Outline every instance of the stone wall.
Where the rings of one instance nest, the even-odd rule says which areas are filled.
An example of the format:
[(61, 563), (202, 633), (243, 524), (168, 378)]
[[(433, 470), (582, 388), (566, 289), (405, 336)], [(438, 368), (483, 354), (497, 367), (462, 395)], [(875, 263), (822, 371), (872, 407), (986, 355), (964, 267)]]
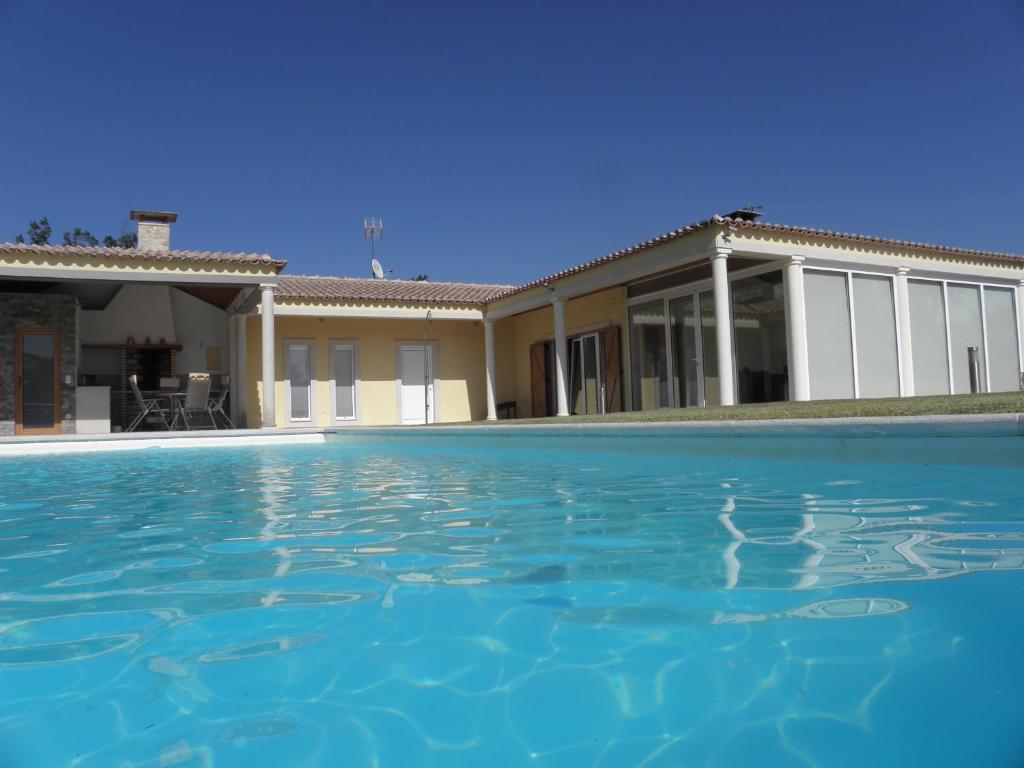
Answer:
[(76, 364), (76, 300), (72, 295), (0, 293), (0, 436), (13, 435), (15, 431), (16, 343), (16, 329), (21, 328), (53, 328), (57, 330), (60, 355), (60, 370), (62, 425), (62, 433), (69, 434), (75, 432), (75, 399), (77, 375)]

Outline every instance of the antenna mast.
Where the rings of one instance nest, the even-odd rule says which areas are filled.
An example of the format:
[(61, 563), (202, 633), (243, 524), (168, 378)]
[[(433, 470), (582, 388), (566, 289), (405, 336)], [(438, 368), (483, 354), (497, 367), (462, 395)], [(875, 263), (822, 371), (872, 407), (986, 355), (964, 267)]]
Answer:
[(366, 217), (364, 220), (364, 237), (369, 239), (371, 244), (371, 258), (376, 260), (375, 247), (375, 241), (381, 239), (383, 232), (383, 223), (381, 218), (375, 217)]

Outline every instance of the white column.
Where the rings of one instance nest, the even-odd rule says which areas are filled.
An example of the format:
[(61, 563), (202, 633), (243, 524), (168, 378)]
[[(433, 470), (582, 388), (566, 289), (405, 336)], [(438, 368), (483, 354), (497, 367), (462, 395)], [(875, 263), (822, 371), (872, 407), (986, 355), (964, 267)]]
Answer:
[(1018, 325), (1019, 363), (1019, 369), (1022, 377), (1021, 384), (1024, 388), (1024, 280), (1020, 280), (1018, 284), (1016, 308)]
[(276, 427), (275, 412), (275, 342), (274, 319), (274, 286), (265, 285), (261, 287), (261, 325), (263, 402), (262, 407), (262, 427), (267, 428)]
[(490, 421), (496, 420), (495, 367), (494, 326), (494, 320), (484, 320), (485, 351), (486, 369), (486, 394), (487, 414), (486, 419)]
[(231, 396), (234, 407), (232, 418), (237, 427), (241, 427), (247, 424), (246, 408), (247, 390), (247, 354), (246, 331), (246, 314), (235, 316), (236, 328), (236, 345), (235, 349), (236, 357), (236, 377), (232, 382)]
[(804, 287), (803, 257), (792, 257), (786, 265), (786, 310), (788, 317), (788, 325), (791, 368), (790, 374), (791, 400), (800, 401), (810, 401), (807, 329)]
[(712, 264), (713, 286), (720, 398), (721, 405), (735, 405), (735, 396), (733, 365), (734, 358), (730, 291), (727, 270), (727, 258), (730, 253), (729, 249), (718, 249), (712, 256)]
[(900, 348), (900, 367), (902, 386), (901, 395), (907, 397), (915, 395), (915, 387), (913, 365), (911, 324), (909, 300), (908, 275), (909, 269), (905, 267), (899, 267), (896, 273), (894, 283), (899, 332)]
[(568, 405), (566, 363), (567, 348), (565, 318), (565, 300), (560, 298), (553, 298), (552, 303), (554, 314), (555, 348), (557, 416), (569, 416)]

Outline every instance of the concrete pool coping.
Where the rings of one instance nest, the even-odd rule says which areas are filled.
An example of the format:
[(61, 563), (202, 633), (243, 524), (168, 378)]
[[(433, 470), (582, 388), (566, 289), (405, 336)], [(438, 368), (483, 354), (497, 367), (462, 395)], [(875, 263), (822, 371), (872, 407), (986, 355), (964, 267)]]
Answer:
[(970, 414), (935, 416), (862, 417), (809, 419), (708, 421), (535, 423), (519, 424), (507, 422), (360, 427), (242, 429), (195, 432), (141, 433), (116, 433), (101, 435), (16, 436), (0, 438), (0, 457), (140, 450), (154, 448), (166, 449), (319, 444), (346, 434), (402, 434), (410, 437), (457, 433), (503, 435), (549, 433), (561, 434), (584, 433), (596, 436), (626, 433), (632, 436), (673, 434), (690, 437), (820, 436), (842, 438), (893, 437), (997, 437), (1024, 436), (1024, 414)]
[[(482, 423), (415, 425), (358, 428), (360, 432), (424, 434), (435, 432), (507, 433), (524, 432), (548, 432), (559, 433), (584, 432), (590, 434), (624, 432), (637, 435), (649, 432), (661, 434), (679, 433), (690, 436), (753, 437), (769, 434), (776, 436), (805, 436), (811, 434), (834, 437), (924, 436), (945, 437), (961, 437), (971, 435), (998, 436), (1024, 436), (1024, 414), (1007, 413), (1003, 414), (969, 414), (789, 419), (700, 421), (665, 421), (605, 422), (597, 421), (554, 423), (549, 422), (518, 424), (503, 421)], [(332, 435), (346, 430), (329, 430)]]

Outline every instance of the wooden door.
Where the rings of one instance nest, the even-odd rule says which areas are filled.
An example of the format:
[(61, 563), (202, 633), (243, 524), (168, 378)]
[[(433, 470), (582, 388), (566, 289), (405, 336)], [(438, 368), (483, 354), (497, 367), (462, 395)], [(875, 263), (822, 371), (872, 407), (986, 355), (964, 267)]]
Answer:
[(60, 357), (57, 330), (48, 328), (17, 328), (15, 337), (15, 433), (20, 435), (45, 434), (59, 434), (61, 430)]
[(622, 410), (620, 332), (616, 325), (601, 331), (601, 340), (602, 350), (601, 359), (603, 364), (602, 377), (604, 388), (606, 412), (617, 412)]

